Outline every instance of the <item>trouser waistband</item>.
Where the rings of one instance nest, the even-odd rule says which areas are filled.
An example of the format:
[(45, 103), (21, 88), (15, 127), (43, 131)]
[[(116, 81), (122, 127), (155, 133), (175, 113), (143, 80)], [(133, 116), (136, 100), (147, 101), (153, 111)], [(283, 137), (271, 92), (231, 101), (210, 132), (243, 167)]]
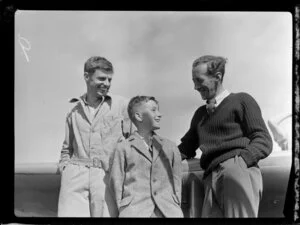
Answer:
[(89, 159), (91, 158), (81, 158), (71, 159), (69, 162), (72, 164), (78, 165), (82, 165), (88, 167), (102, 168), (102, 164), (100, 158), (96, 157), (92, 157), (94, 158)]

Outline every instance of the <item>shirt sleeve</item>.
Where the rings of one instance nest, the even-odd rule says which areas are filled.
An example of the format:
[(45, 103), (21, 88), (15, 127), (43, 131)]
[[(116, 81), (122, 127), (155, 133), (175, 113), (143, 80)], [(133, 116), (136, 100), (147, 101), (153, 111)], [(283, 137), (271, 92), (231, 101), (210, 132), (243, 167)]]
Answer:
[(178, 147), (180, 151), (182, 159), (182, 160), (195, 157), (196, 155), (196, 151), (199, 146), (198, 136), (197, 131), (197, 124), (199, 120), (197, 119), (198, 111), (199, 110), (197, 110), (192, 119), (189, 130), (187, 132), (181, 139), (181, 142)]
[(110, 189), (111, 189), (118, 207), (119, 209), (120, 207), (120, 203), (122, 199), (123, 187), (125, 176), (126, 157), (125, 156), (125, 141), (122, 141), (117, 144), (116, 148), (112, 162), (111, 169), (109, 175), (109, 183)]
[(64, 139), (61, 151), (59, 165), (59, 171), (62, 172), (64, 168), (68, 163), (72, 154), (73, 154), (73, 150), (72, 141), (74, 137), (72, 130), (71, 118), (70, 117), (68, 113), (65, 124), (65, 139)]
[(272, 151), (273, 144), (272, 140), (262, 116), (260, 108), (254, 98), (247, 94), (244, 94), (241, 102), (243, 111), (243, 115), (241, 116), (242, 120), (242, 124), (245, 134), (250, 140), (250, 142), (246, 148), (248, 151), (241, 152), (241, 154), (247, 165), (249, 167), (257, 164), (259, 160), (267, 157)]

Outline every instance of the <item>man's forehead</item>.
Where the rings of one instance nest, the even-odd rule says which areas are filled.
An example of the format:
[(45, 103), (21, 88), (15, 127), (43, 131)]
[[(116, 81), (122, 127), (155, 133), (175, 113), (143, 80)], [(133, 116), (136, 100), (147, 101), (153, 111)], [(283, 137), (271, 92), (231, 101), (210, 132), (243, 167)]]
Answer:
[(105, 73), (98, 69), (96, 71), (95, 69), (94, 75), (96, 75), (98, 77), (105, 77), (112, 78), (113, 77), (113, 73)]
[(205, 74), (207, 73), (207, 65), (206, 63), (202, 63), (198, 65), (192, 69), (193, 74), (194, 73)]

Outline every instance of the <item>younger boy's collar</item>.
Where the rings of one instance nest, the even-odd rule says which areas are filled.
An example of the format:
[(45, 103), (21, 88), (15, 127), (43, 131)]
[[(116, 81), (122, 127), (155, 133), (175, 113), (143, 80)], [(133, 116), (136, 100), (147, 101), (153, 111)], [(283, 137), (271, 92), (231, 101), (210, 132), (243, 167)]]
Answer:
[[(148, 145), (144, 137), (139, 134), (138, 131), (135, 131), (135, 135), (140, 139), (147, 145)], [(150, 138), (150, 146), (148, 147), (151, 147), (153, 139), (153, 136), (154, 132), (152, 132)]]
[[(138, 132), (138, 131), (133, 132), (140, 138), (144, 140), (144, 137), (141, 136)], [(151, 139), (152, 139), (154, 134), (156, 133), (152, 132), (151, 135)]]

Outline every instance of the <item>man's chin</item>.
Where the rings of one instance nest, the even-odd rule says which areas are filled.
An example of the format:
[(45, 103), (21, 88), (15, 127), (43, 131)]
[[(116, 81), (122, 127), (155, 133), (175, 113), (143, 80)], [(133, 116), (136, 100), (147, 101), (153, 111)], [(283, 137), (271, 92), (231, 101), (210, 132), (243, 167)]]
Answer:
[(202, 99), (202, 100), (206, 100), (206, 96), (204, 95), (199, 91), (198, 91)]
[(108, 91), (104, 91), (106, 92), (97, 92), (97, 94), (99, 97), (106, 96), (108, 93)]
[(207, 97), (200, 94), (202, 99), (202, 100), (206, 100), (207, 98)]

